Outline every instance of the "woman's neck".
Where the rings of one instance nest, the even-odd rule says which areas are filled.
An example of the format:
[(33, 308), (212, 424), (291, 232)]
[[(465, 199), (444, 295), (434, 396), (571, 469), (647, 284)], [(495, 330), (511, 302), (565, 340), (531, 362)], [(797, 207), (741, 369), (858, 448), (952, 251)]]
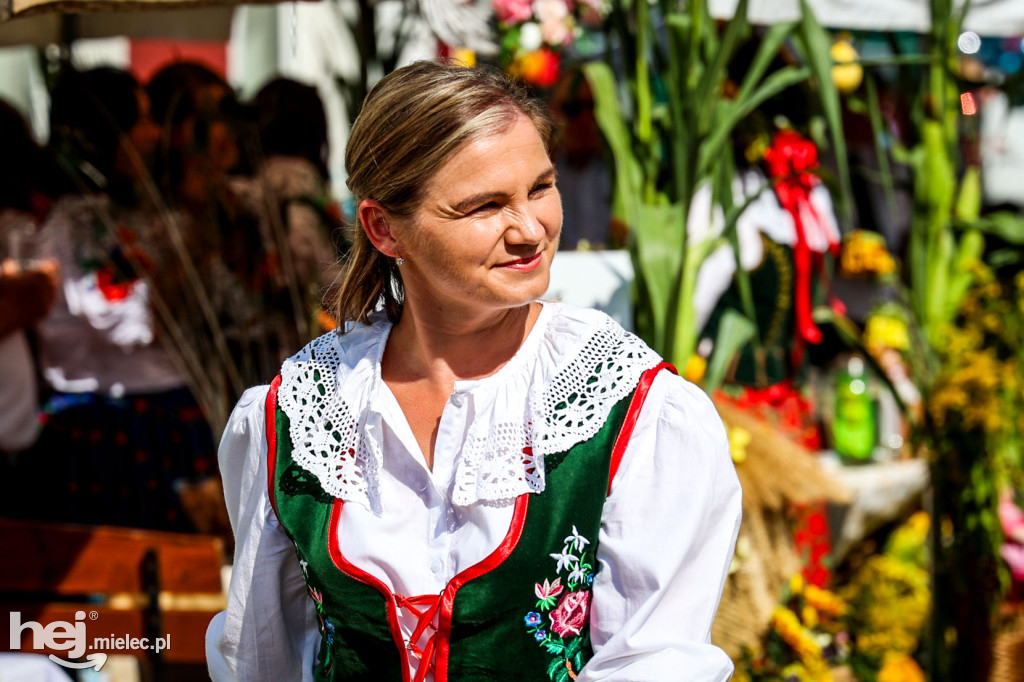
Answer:
[(407, 306), (390, 334), (384, 355), (382, 371), (386, 380), (402, 382), (425, 380), (439, 387), (452, 385), (454, 381), (483, 378), (495, 373), (513, 357), (527, 337), (542, 309), (541, 303), (531, 303), (521, 306), (471, 317), (439, 314), (430, 315), (416, 314), (415, 309)]

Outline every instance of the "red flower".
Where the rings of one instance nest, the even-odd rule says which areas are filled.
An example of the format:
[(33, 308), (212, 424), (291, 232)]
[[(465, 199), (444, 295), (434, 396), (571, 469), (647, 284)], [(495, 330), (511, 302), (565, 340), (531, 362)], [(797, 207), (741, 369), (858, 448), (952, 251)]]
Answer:
[(136, 280), (132, 280), (124, 282), (118, 282), (113, 271), (106, 268), (104, 268), (96, 271), (97, 285), (103, 296), (109, 301), (121, 301), (128, 297), (135, 285)]
[(560, 57), (558, 53), (547, 48), (543, 47), (536, 51), (528, 53), (517, 58), (512, 68), (513, 74), (530, 84), (542, 88), (550, 88), (557, 82), (560, 70)]
[(582, 629), (586, 625), (589, 615), (590, 592), (578, 591), (565, 594), (550, 615), (551, 629), (560, 636), (564, 637), (569, 634), (574, 635), (579, 635)]

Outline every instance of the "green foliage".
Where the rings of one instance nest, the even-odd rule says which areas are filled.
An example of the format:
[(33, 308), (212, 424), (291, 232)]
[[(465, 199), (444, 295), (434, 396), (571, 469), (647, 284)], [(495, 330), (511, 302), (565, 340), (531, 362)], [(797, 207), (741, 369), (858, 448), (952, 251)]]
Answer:
[[(733, 96), (727, 94), (728, 67), (741, 44), (755, 32), (747, 19), (748, 0), (739, 0), (734, 17), (721, 28), (711, 19), (705, 0), (684, 3), (662, 0), (653, 3), (613, 0), (607, 23), (609, 40), (622, 62), (587, 65), (585, 71), (595, 96), (595, 115), (607, 139), (616, 164), (614, 214), (630, 227), (630, 248), (637, 277), (636, 331), (676, 366), (684, 366), (694, 352), (697, 338), (693, 300), (698, 270), (706, 257), (720, 244), (735, 243), (736, 203), (733, 193), (732, 139), (738, 125), (761, 105), (796, 84), (814, 82), (840, 164), (840, 185), (847, 190), (846, 150), (841, 131), (838, 94), (831, 80), (830, 39), (805, 5), (802, 20), (769, 27)], [(694, 239), (687, 228), (695, 195), (709, 189), (713, 194), (712, 222), (720, 229), (705, 239)], [(748, 325), (730, 325), (755, 344), (759, 341), (746, 271), (736, 268)], [(798, 46), (806, 64), (790, 65), (769, 73), (769, 66), (790, 39)], [(733, 353), (742, 345), (733, 341), (716, 346), (716, 353)], [(731, 354), (715, 365), (728, 364)]]

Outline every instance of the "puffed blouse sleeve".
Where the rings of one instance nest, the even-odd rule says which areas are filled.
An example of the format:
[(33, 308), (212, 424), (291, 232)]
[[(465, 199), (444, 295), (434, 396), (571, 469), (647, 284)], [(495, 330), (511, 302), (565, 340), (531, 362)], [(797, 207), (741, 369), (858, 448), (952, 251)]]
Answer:
[(717, 682), (729, 680), (734, 667), (725, 652), (711, 644), (710, 632), (733, 554), (741, 518), (741, 488), (731, 459), (725, 429), (711, 401), (698, 387), (664, 370), (652, 383), (604, 507), (598, 552), (600, 567), (593, 586), (591, 632), (595, 654), (582, 671), (577, 682), (622, 682), (640, 680), (684, 680), (688, 682)]
[(219, 463), (235, 546), (227, 609), (214, 617), (206, 632), (206, 649), (209, 672), (213, 681), (312, 680), (319, 639), (312, 600), (308, 598), (293, 544), (285, 534), (269, 502), (267, 487), (267, 446), (265, 434), (265, 404), (268, 386), (247, 389), (230, 416), (219, 448)]

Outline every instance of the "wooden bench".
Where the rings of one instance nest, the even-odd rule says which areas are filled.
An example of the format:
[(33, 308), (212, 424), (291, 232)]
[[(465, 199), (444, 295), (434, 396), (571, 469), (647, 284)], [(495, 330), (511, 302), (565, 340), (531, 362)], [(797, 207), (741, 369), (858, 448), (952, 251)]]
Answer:
[[(158, 672), (168, 664), (204, 664), (206, 628), (213, 615), (225, 607), (221, 576), (224, 543), (215, 537), (101, 526), (80, 526), (0, 519), (0, 602), (7, 614), (4, 618), (5, 635), (0, 642), (0, 651), (11, 651), (11, 628), (17, 611), (21, 627), (20, 650), (68, 658), (68, 651), (33, 649), (35, 633), (30, 620), (44, 626), (59, 621), (76, 624), (76, 613), (85, 612), (78, 620), (84, 625), (90, 653), (129, 654), (148, 662)], [(158, 653), (153, 643), (148, 650), (128, 650), (117, 638), (148, 638), (152, 642), (159, 636), (170, 646)]]

